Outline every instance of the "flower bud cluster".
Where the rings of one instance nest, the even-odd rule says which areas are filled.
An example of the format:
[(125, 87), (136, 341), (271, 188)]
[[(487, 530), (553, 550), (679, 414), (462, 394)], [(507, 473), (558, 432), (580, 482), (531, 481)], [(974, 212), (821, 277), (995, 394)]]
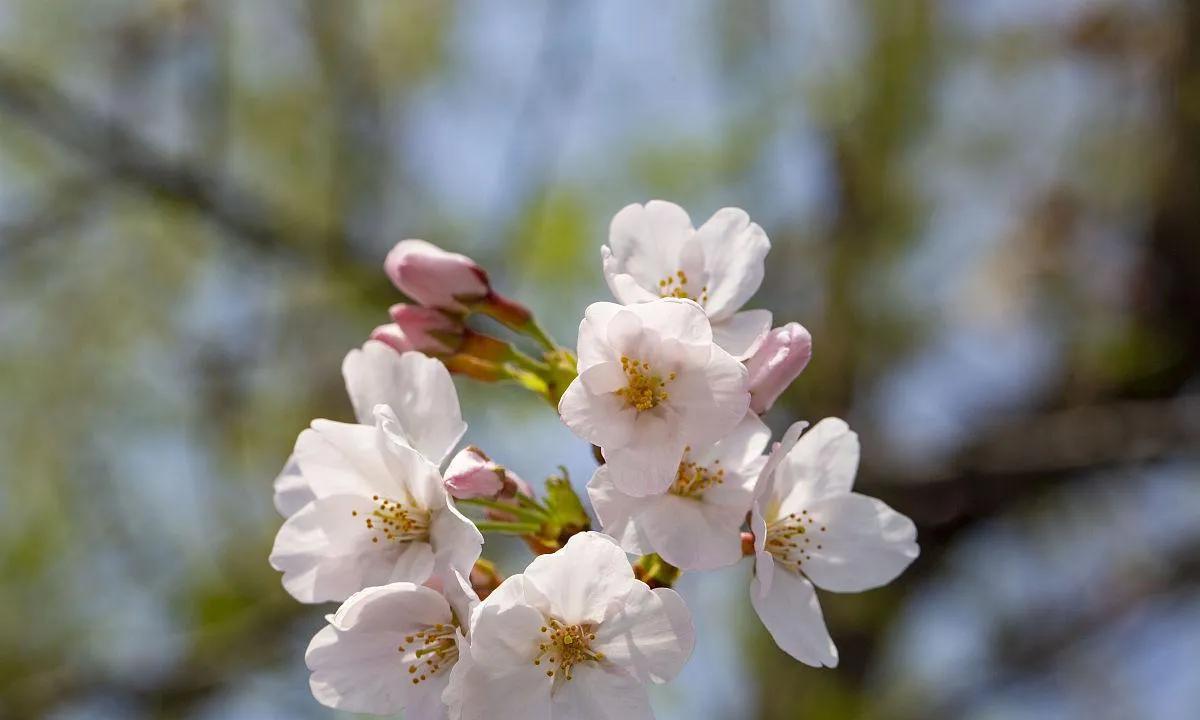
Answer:
[[(852, 491), (859, 458), (858, 436), (839, 418), (794, 423), (776, 444), (762, 418), (806, 367), (812, 352), (811, 334), (795, 321), (774, 328), (771, 311), (744, 308), (764, 279), (768, 237), (742, 210), (725, 207), (696, 229), (682, 207), (656, 200), (623, 208), (614, 218), (600, 259), (615, 302), (595, 302), (585, 312), (574, 353), (540, 330), (527, 308), (496, 293), (483, 269), (469, 258), (414, 239), (396, 244), (383, 266), (391, 281), (415, 303), (393, 305), (390, 324), (376, 328), (365, 346), (348, 354), (343, 368), (357, 423), (315, 422), (303, 432), (276, 483), (276, 505), (285, 517), (270, 558), (286, 589), (301, 602), (342, 602), (306, 651), (314, 698), (331, 708), (425, 720), (514, 720), (521, 718), (604, 720), (615, 716), (652, 717), (644, 685), (668, 682), (680, 671), (695, 645), (695, 627), (686, 603), (671, 587), (681, 574), (716, 569), (753, 557), (750, 603), (781, 650), (807, 665), (833, 667), (839, 660), (814, 591), (858, 592), (889, 583), (918, 556), (914, 523), (882, 502)], [(487, 381), (513, 381), (554, 404), (565, 426), (593, 446), (600, 462), (586, 489), (602, 532), (592, 532), (587, 510), (564, 472), (547, 480), (541, 493), (475, 445), (454, 452), (465, 432), (451, 372)], [(481, 553), (486, 533), (520, 536), (536, 556), (522, 572), (504, 579)], [(466, 326), (471, 313), (487, 315), (541, 346), (540, 359)]]

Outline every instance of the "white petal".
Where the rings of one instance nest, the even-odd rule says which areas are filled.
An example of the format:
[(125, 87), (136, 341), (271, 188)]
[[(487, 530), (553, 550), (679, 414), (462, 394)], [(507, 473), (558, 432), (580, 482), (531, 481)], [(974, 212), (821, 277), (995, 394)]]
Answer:
[(469, 576), (454, 570), (440, 573), (442, 587), (441, 591), (451, 608), (455, 618), (461, 627), (468, 628), (475, 609), (479, 606), (480, 600), (469, 580)]
[(451, 609), (444, 597), (430, 588), (410, 582), (396, 582), (385, 585), (367, 588), (355, 593), (344, 602), (330, 620), (330, 624), (341, 631), (376, 632), (395, 632), (404, 634), (441, 623), (449, 623), (451, 619)]
[(646, 536), (653, 551), (661, 555), (667, 562), (684, 570), (710, 570), (736, 563), (742, 557), (740, 532), (749, 504), (743, 509), (711, 505), (699, 500), (667, 494), (642, 499), (642, 508), (634, 521)]
[[(717, 442), (730, 433), (746, 415), (749, 408), (750, 397), (747, 372), (744, 366), (723, 350), (714, 346), (703, 375), (707, 390), (705, 395), (688, 394), (680, 399), (680, 412), (684, 422), (682, 433), (692, 445), (698, 447)], [(676, 395), (672, 394), (672, 405), (676, 402)]]
[(273, 501), (278, 512), (286, 518), (294, 514), (315, 498), (311, 488), (300, 469), (293, 456), (290, 456), (274, 482), (274, 492)]
[(447, 505), (433, 514), (430, 530), (430, 538), (434, 553), (436, 568), (443, 572), (456, 571), (468, 577), (480, 555), (484, 538), (473, 522), (466, 517), (452, 505)]
[(484, 610), (494, 613), (521, 606), (534, 608), (543, 614), (551, 612), (550, 602), (542, 592), (527, 578), (522, 573), (505, 579), (480, 605), (476, 615)]
[(769, 455), (768, 460), (760, 472), (759, 480), (755, 488), (755, 498), (765, 515), (769, 510), (769, 506), (776, 503), (777, 491), (775, 479), (776, 471), (785, 458), (794, 447), (803, 431), (809, 424), (805, 421), (797, 421), (790, 426), (781, 439), (772, 449)]
[(430, 544), (422, 542), (410, 542), (397, 545), (399, 549), (395, 556), (395, 560), (390, 572), (385, 579), (380, 575), (372, 573), (366, 574), (361, 582), (365, 586), (375, 585), (384, 582), (406, 582), (423, 583), (432, 575), (436, 567), (436, 557)]
[(887, 584), (902, 572), (918, 555), (915, 526), (910, 519), (894, 510), (879, 500), (855, 493), (827, 497), (808, 506), (808, 512), (813, 521), (804, 537), (811, 541), (803, 546), (806, 553), (801, 570), (819, 587), (838, 592), (858, 592)]
[(723, 320), (713, 322), (712, 330), (715, 343), (738, 360), (744, 360), (752, 356), (762, 344), (770, 331), (773, 317), (769, 310), (756, 309), (738, 312)]
[(620, 396), (612, 393), (590, 393), (581, 375), (571, 382), (560, 401), (559, 412), (564, 423), (579, 437), (590, 443), (607, 447), (619, 447), (628, 443), (632, 437), (637, 417), (636, 410), (628, 406)]
[(612, 360), (596, 364), (579, 374), (580, 379), (591, 394), (596, 395), (607, 393), (614, 393), (627, 385), (628, 378), (620, 363)]
[(561, 621), (569, 625), (581, 623), (597, 623), (603, 620), (610, 603), (626, 596), (634, 584), (632, 567), (625, 553), (612, 538), (596, 532), (584, 532), (573, 535), (563, 548), (552, 554), (536, 557), (524, 572), (525, 578), (544, 594), (551, 604), (552, 613)]
[[(693, 239), (695, 232), (687, 213), (677, 205), (661, 201), (651, 201), (644, 206), (635, 204), (627, 206), (617, 213), (610, 225), (608, 251), (605, 255), (604, 272), (613, 293), (622, 302), (628, 304), (646, 301), (646, 295), (658, 296), (658, 282), (682, 269), (680, 259), (685, 245)], [(614, 282), (613, 278), (622, 274), (630, 276), (642, 292), (635, 291), (629, 282)]]
[(745, 211), (735, 208), (725, 208), (718, 211), (696, 231), (696, 237), (703, 247), (706, 267), (709, 273), (707, 310), (712, 318), (720, 320), (730, 316), (744, 305), (758, 289), (764, 276), (764, 260), (770, 249), (770, 243), (762, 228), (751, 222)]
[(461, 682), (461, 720), (494, 720), (498, 718), (528, 718), (532, 720), (550, 720), (550, 692), (552, 680), (545, 676), (543, 669), (532, 664), (542, 635), (540, 628), (544, 621), (541, 613), (529, 606), (517, 606), (501, 609), (490, 605), (487, 600), (480, 607), (473, 625), (470, 650), (471, 658)]
[(836, 667), (838, 660), (837, 650), (828, 633), (814, 588), (808, 580), (793, 572), (777, 567), (768, 590), (761, 585), (757, 576), (752, 582), (751, 593), (752, 605), (779, 648), (801, 662), (816, 667)]
[(448, 719), (458, 720), (462, 716), (466, 693), (475, 683), (476, 672), (475, 663), (470, 651), (470, 646), (465, 641), (463, 634), (460, 630), (456, 636), (460, 654), (459, 658), (450, 671), (447, 685), (443, 692), (441, 700), (446, 706)]
[(552, 715), (557, 720), (653, 720), (654, 716), (643, 684), (628, 674), (607, 664), (584, 663), (573, 667), (571, 680), (563, 682), (555, 687), (552, 696)]
[(648, 539), (634, 520), (647, 500), (620, 492), (612, 483), (607, 464), (597, 468), (587, 487), (592, 506), (600, 522), (603, 532), (613, 537), (628, 554), (643, 555), (652, 552)]
[(592, 644), (593, 649), (604, 653), (606, 661), (617, 665), (643, 682), (665, 683), (675, 677), (689, 658), (694, 646), (694, 629), (690, 612), (679, 595), (675, 591), (667, 589), (652, 590), (643, 583), (635, 582), (618, 611), (604, 620), (596, 630), (596, 639)]
[(441, 464), (457, 444), (468, 427), (462, 419), (458, 396), (449, 372), (440, 361), (417, 352), (398, 353), (380, 341), (369, 341), (359, 350), (352, 350), (345, 358), (342, 369), (348, 392), (360, 423), (374, 425), (373, 408), (379, 404), (388, 404), (395, 411), (409, 444), (437, 465)]
[(311, 428), (301, 433), (295, 446), (294, 457), (317, 498), (352, 493), (368, 496), (377, 493), (393, 497), (402, 490), (392, 477), (379, 447), (379, 430), (375, 427), (322, 420), (314, 420)]
[(607, 282), (614, 296), (624, 304), (632, 304), (656, 300), (659, 295), (641, 286), (631, 274), (616, 272), (617, 266), (608, 247), (602, 246), (602, 260)]
[(747, 413), (731, 432), (710, 448), (702, 448), (692, 454), (692, 458), (699, 464), (708, 466), (717, 460), (727, 471), (747, 468), (760, 462), (770, 441), (771, 433), (770, 429), (755, 413)]
[(701, 307), (691, 300), (672, 298), (665, 298), (649, 303), (644, 303), (627, 308), (628, 312), (637, 316), (641, 321), (641, 330), (652, 331), (662, 338), (674, 338), (687, 345), (700, 346), (708, 346), (713, 342), (712, 329), (708, 318)]
[(820, 421), (804, 434), (780, 464), (776, 472), (777, 490), (781, 499), (780, 514), (784, 515), (802, 510), (816, 500), (850, 492), (857, 469), (860, 449), (857, 436), (842, 419), (827, 418)]
[[(437, 510), (445, 506), (448, 501), (448, 494), (438, 469), (422, 454), (402, 443), (390, 432), (383, 428), (378, 436), (379, 451), (384, 460), (393, 484), (399, 488), (401, 493), (400, 498), (410, 498), (420, 509)], [(386, 406), (377, 406), (378, 415), (382, 428), (386, 425), (390, 409)]]
[(604, 455), (612, 482), (621, 491), (627, 494), (640, 497), (662, 493), (670, 486), (674, 479), (683, 453), (684, 444), (682, 440), (652, 434), (637, 438), (637, 442), (612, 450), (604, 448)]
[(615, 359), (607, 340), (608, 328), (615, 314), (622, 310), (622, 306), (614, 303), (596, 302), (587, 307), (578, 332), (578, 360), (577, 369), (581, 373), (596, 363)]

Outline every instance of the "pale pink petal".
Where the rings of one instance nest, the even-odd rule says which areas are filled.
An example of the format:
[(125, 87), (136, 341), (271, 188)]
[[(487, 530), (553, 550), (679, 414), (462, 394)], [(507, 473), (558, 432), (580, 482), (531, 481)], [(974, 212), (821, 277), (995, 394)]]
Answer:
[(577, 370), (582, 373), (591, 366), (600, 362), (617, 360), (620, 355), (614, 355), (608, 343), (608, 328), (614, 316), (623, 309), (621, 305), (605, 302), (596, 302), (587, 307), (578, 332), (578, 359)]
[(822, 498), (849, 493), (852, 488), (858, 465), (860, 451), (858, 437), (842, 419), (826, 417), (804, 433), (791, 451), (786, 454), (776, 471), (776, 482), (781, 504), (779, 510), (780, 516), (798, 512), (811, 503)]
[(828, 633), (814, 588), (808, 580), (788, 570), (777, 569), (768, 589), (761, 585), (757, 576), (752, 583), (751, 594), (752, 605), (779, 648), (800, 662), (817, 667), (836, 667), (838, 660), (837, 650)]
[(613, 393), (591, 393), (581, 378), (576, 378), (568, 387), (559, 404), (559, 412), (564, 423), (580, 438), (603, 447), (619, 447), (629, 443), (634, 434), (637, 412), (634, 408), (628, 407), (624, 399)]
[(696, 238), (704, 248), (705, 262), (709, 274), (707, 310), (710, 316), (717, 320), (725, 319), (741, 308), (757, 292), (764, 276), (764, 260), (770, 249), (770, 243), (762, 228), (755, 224), (743, 210), (735, 208), (723, 208), (717, 212), (696, 231)]
[(368, 341), (361, 349), (350, 351), (343, 362), (342, 370), (348, 392), (360, 424), (375, 425), (374, 407), (384, 403), (392, 408), (406, 442), (436, 465), (441, 465), (468, 428), (462, 419), (458, 396), (449, 372), (440, 361), (417, 352), (398, 354), (392, 349), (377, 341)]
[(724, 320), (712, 322), (712, 330), (715, 343), (738, 360), (744, 360), (754, 355), (768, 336), (773, 318), (772, 313), (767, 310), (756, 309), (738, 312)]
[(273, 487), (274, 491), (273, 500), (277, 511), (285, 518), (294, 514), (310, 502), (315, 499), (315, 495), (296, 462), (294, 456), (290, 456), (275, 481)]
[(642, 499), (643, 503), (635, 521), (648, 540), (651, 549), (672, 565), (688, 571), (710, 570), (736, 563), (742, 557), (740, 531), (750, 504), (741, 509), (710, 505), (699, 500), (667, 494)]
[(665, 683), (675, 677), (689, 658), (694, 646), (694, 629), (690, 613), (682, 599), (675, 591), (667, 589), (652, 590), (643, 583), (635, 581), (617, 611), (605, 619), (596, 630), (596, 639), (592, 643), (592, 648), (604, 653), (606, 661), (613, 663), (643, 682)]
[(566, 624), (597, 623), (604, 619), (609, 605), (627, 595), (634, 583), (632, 568), (625, 553), (611, 537), (594, 532), (585, 532), (573, 535), (563, 548), (552, 554), (536, 557), (523, 574), (550, 602), (553, 615)]
[(585, 663), (573, 667), (572, 679), (556, 686), (552, 694), (551, 712), (554, 720), (655, 720), (644, 685), (627, 673), (607, 663)]
[(613, 537), (628, 554), (641, 555), (653, 552), (646, 535), (635, 520), (646, 503), (646, 499), (625, 494), (616, 489), (609, 476), (607, 465), (601, 465), (595, 472), (587, 487), (590, 500), (604, 533)]
[(813, 520), (805, 534), (803, 571), (818, 587), (837, 592), (859, 592), (887, 584), (902, 572), (919, 554), (916, 538), (916, 528), (910, 519), (894, 510), (879, 500), (855, 493), (825, 497), (807, 507), (808, 517)]

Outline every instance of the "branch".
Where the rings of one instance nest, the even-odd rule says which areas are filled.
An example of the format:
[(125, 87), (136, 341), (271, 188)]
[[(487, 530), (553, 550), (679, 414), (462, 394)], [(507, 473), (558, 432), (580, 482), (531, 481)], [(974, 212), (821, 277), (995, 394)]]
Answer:
[(190, 163), (168, 158), (128, 128), (107, 118), (92, 108), (68, 97), (49, 84), (21, 70), (7, 58), (0, 58), (0, 111), (22, 121), (29, 128), (74, 151), (99, 172), (147, 194), (178, 202), (204, 215), (221, 229), (240, 238), (257, 250), (327, 272), (342, 273), (354, 280), (371, 281), (377, 273), (366, 279), (363, 266), (346, 255), (317, 255), (321, 248), (347, 248), (356, 245), (339, 232), (315, 230), (309, 222), (289, 216), (230, 179), (209, 172)]

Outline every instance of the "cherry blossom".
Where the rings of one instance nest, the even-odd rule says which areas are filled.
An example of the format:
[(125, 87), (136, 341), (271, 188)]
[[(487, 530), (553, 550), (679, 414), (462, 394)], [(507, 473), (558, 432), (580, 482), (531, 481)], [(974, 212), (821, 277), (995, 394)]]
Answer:
[(536, 558), (522, 574), (508, 578), (476, 609), (471, 628), (470, 656), (455, 666), (445, 696), (452, 720), (642, 720), (653, 717), (644, 685), (664, 682), (675, 676), (690, 655), (695, 640), (690, 614), (680, 596), (670, 589), (653, 590), (636, 579), (626, 555), (610, 537), (594, 532), (577, 533), (560, 551)]
[(639, 555), (657, 553), (667, 562), (684, 570), (707, 570), (736, 563), (742, 556), (740, 531), (752, 503), (755, 484), (767, 458), (763, 455), (770, 438), (770, 430), (751, 412), (730, 434), (714, 445), (686, 449), (674, 481), (665, 493), (646, 497), (635, 497), (621, 492), (611, 483), (607, 466), (599, 467), (588, 486), (588, 493), (604, 531), (614, 537), (628, 553)]
[(286, 520), (278, 533), (270, 558), (272, 566), (283, 573), (284, 588), (301, 602), (341, 601), (365, 587), (399, 581), (425, 582), (438, 567), (468, 573), (479, 555), (483, 538), (472, 522), (455, 510), (436, 466), (409, 444), (410, 438), (389, 406), (381, 405), (375, 409), (375, 427), (317, 419), (297, 440), (293, 458), (315, 498)]
[(456, 572), (443, 582), (438, 577), (426, 587), (405, 581), (364, 589), (349, 597), (334, 614), (327, 616), (328, 625), (314, 636), (304, 657), (311, 673), (310, 688), (315, 698), (326, 706), (348, 712), (393, 715), (403, 712), (406, 720), (441, 720), (448, 715), (441, 699), (453, 667), (466, 647), (466, 635), (472, 608), (479, 602), (469, 583)]
[(642, 496), (665, 491), (674, 480), (685, 446), (703, 447), (721, 440), (744, 416), (749, 405), (747, 372), (743, 365), (713, 343), (710, 325), (701, 307), (691, 300), (668, 298), (624, 307), (611, 303), (595, 303), (588, 307), (579, 329), (578, 376), (567, 389), (559, 405), (561, 418), (576, 435), (602, 448), (612, 483), (625, 494)]
[(769, 459), (756, 490), (751, 526), (755, 537), (755, 574), (750, 592), (753, 606), (780, 649), (808, 665), (836, 667), (838, 654), (824, 622), (814, 586), (834, 592), (858, 592), (885, 585), (902, 572), (919, 554), (914, 523), (881, 501), (851, 491), (859, 460), (859, 440), (843, 420), (827, 417), (801, 436), (805, 423), (794, 424)]
[(740, 360), (752, 355), (770, 328), (773, 316), (766, 310), (740, 310), (758, 289), (764, 277), (764, 261), (771, 244), (761, 228), (742, 209), (722, 208), (696, 230), (685, 210), (672, 203), (656, 200), (643, 204), (630, 204), (617, 213), (610, 225), (609, 244), (602, 248), (604, 273), (612, 293), (623, 304), (641, 303), (664, 297), (686, 298), (696, 301), (710, 317), (715, 342)]

